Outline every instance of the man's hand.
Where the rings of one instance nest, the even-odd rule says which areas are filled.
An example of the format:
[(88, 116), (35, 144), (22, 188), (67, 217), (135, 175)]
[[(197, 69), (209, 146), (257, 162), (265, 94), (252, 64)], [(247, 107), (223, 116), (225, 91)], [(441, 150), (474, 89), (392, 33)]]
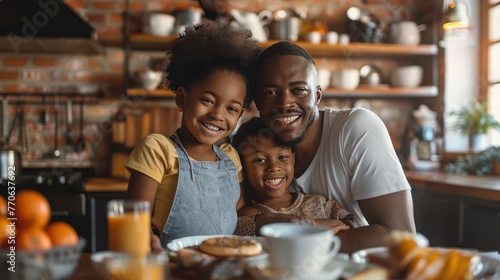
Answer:
[(314, 219), (316, 225), (327, 227), (332, 229), (333, 233), (336, 234), (340, 231), (349, 229), (349, 226), (348, 226), (341, 221), (337, 219)]

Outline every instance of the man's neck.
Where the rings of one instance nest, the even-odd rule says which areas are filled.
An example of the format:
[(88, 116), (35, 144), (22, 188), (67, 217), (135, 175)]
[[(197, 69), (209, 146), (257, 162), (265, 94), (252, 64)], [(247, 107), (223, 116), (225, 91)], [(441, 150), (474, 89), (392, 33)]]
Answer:
[(311, 163), (319, 147), (321, 140), (322, 132), (323, 128), (324, 114), (324, 110), (319, 110), (318, 117), (305, 133), (303, 140), (295, 147), (295, 170), (294, 174), (296, 179), (304, 173)]

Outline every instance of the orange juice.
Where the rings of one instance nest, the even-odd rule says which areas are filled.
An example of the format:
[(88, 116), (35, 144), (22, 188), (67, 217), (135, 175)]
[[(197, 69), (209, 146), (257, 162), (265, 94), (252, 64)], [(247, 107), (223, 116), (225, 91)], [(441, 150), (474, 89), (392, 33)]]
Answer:
[(150, 250), (150, 216), (149, 212), (128, 212), (120, 214), (108, 214), (108, 232), (109, 250), (114, 251), (119, 251), (131, 253), (139, 255), (146, 255)]
[(167, 262), (167, 260), (157, 258), (154, 256), (150, 256), (148, 257), (135, 257), (125, 261), (112, 261), (107, 264), (111, 278), (113, 280), (161, 280), (165, 279), (166, 273), (168, 271), (165, 266)]
[(135, 260), (125, 265), (116, 266), (110, 268), (110, 275), (112, 280), (163, 280), (165, 275), (164, 266), (160, 264), (144, 264), (139, 261)]

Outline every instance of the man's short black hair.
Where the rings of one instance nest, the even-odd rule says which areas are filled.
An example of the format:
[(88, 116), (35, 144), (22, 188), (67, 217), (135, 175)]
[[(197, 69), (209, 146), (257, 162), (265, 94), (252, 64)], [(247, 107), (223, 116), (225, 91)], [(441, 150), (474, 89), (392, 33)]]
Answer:
[(281, 41), (274, 44), (269, 47), (263, 51), (260, 55), (258, 60), (258, 64), (267, 59), (272, 57), (288, 55), (300, 56), (306, 59), (315, 66), (316, 65), (312, 57), (306, 50), (299, 46), (289, 41)]

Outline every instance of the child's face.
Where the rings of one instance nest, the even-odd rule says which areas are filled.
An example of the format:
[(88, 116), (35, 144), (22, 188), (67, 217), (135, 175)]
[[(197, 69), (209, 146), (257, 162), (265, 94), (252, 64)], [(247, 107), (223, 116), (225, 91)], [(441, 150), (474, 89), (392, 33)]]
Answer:
[(176, 100), (177, 104), (182, 106), (183, 111), (182, 120), (182, 125), (193, 137), (198, 143), (205, 144), (213, 144), (229, 135), (234, 130), (243, 111), (243, 106), (245, 97), (246, 85), (245, 80), (240, 76), (232, 72), (224, 71), (217, 71), (200, 83), (193, 84), (190, 90), (183, 88), (177, 93)]
[(245, 142), (247, 148), (242, 156), (243, 164), (245, 168), (247, 177), (250, 184), (254, 190), (255, 197), (272, 198), (277, 198), (288, 192), (288, 187), (293, 180), (294, 172), (294, 155), (290, 148), (284, 148), (275, 144), (272, 141), (260, 140), (255, 137), (250, 137)]

